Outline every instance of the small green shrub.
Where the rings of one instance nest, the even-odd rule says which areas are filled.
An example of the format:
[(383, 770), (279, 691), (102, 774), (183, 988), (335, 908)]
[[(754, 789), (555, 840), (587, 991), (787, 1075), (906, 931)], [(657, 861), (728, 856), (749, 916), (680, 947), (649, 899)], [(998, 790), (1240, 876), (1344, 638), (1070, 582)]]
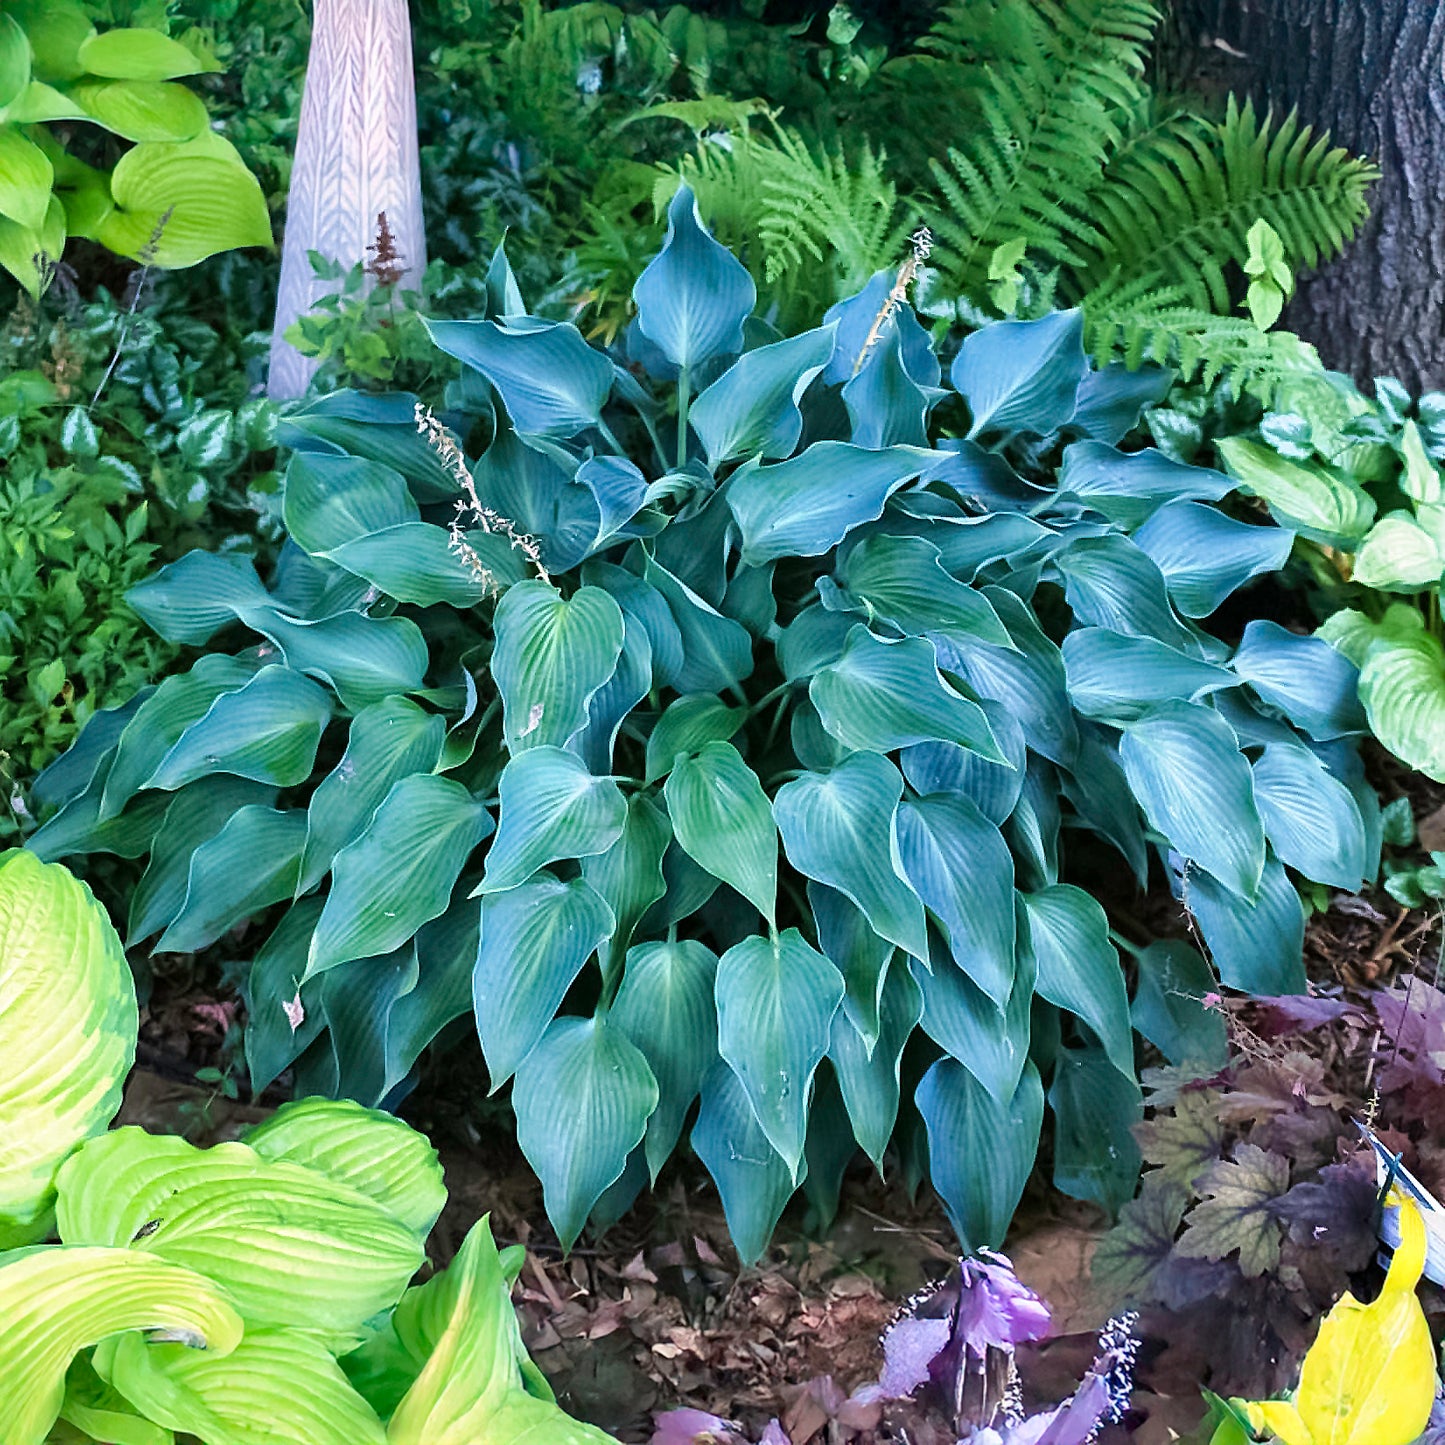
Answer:
[(206, 1149), (131, 1127), (105, 1132), (135, 1051), (139, 1020), (130, 972), (116, 932), (88, 890), (61, 867), (13, 850), (0, 860), (0, 1124), (6, 1143), (0, 1171), (0, 1433), (7, 1445), (86, 1441), (170, 1442), (176, 1430), (209, 1445), (263, 1438), (284, 1445), (431, 1445), (446, 1439), (549, 1440), (564, 1445), (606, 1445), (610, 1437), (566, 1418), (524, 1350), (508, 1293), (524, 1251), (498, 1253), (485, 1218), (472, 1229), (451, 1267), (419, 1286), (408, 1284), (425, 1259), (424, 1240), (447, 1198), (440, 1163), (426, 1140), (398, 1120), (347, 1104), (313, 1101), (286, 1106), (239, 1142)]
[[(130, 593), (135, 609), (169, 642), (210, 648), (190, 670), (96, 718), (35, 790), (52, 815), (28, 844), (44, 858), (103, 850), (150, 859), (130, 902), (129, 941), (191, 952), (274, 905), (286, 906), (251, 967), (247, 1050), (256, 1089), (292, 1065), (300, 1089), (379, 1102), (405, 1083), (426, 1043), (470, 1008), (495, 1090), (510, 1081), (519, 1134), (563, 1241), (617, 1214), (670, 1157), (701, 1094), (690, 1141), (717, 1181), (740, 1253), (755, 1259), (800, 1184), (828, 1211), (856, 1147), (881, 1167), (891, 1141), (916, 1160), (925, 1126), (932, 1179), (969, 1245), (999, 1240), (1034, 1162), (1047, 1099), (1054, 1113), (1054, 1177), (1064, 1190), (1114, 1206), (1133, 1194), (1139, 1102), (1126, 980), (1102, 906), (1068, 877), (1145, 880), (1156, 852), (1230, 987), (1275, 993), (1303, 989), (1303, 910), (1291, 873), (1350, 889), (1376, 870), (1379, 813), (1351, 745), (1362, 726), (1352, 665), (1330, 645), (1257, 621), (1233, 649), (1197, 624), (1250, 579), (1282, 564), (1292, 533), (1239, 522), (1211, 505), (1233, 486), (1224, 474), (1117, 448), (1170, 373), (1089, 367), (1077, 311), (978, 329), (944, 368), (889, 272), (802, 334), (782, 339), (753, 315), (754, 285), (679, 192), (664, 247), (637, 283), (627, 367), (567, 325), (528, 317), (501, 255), (490, 269), (487, 318), (429, 323), (436, 344), (463, 364), (443, 423), (405, 396), (332, 395), (286, 419), (285, 546), (268, 586), (244, 556), (194, 551)], [(1213, 980), (1202, 959), (1141, 954), (1133, 1020), (1150, 1039), (1178, 1026)]]
[[(0, 264), (34, 297), (45, 289), (71, 237), (94, 241), (121, 255), (165, 267), (189, 266), (223, 249), (271, 244), (269, 217), (260, 187), (229, 142), (210, 129), (205, 103), (178, 79), (218, 68), (212, 57), (146, 25), (96, 30), (86, 7), (74, 0), (10, 0), (0, 17)], [(133, 143), (118, 159), (113, 138)]]

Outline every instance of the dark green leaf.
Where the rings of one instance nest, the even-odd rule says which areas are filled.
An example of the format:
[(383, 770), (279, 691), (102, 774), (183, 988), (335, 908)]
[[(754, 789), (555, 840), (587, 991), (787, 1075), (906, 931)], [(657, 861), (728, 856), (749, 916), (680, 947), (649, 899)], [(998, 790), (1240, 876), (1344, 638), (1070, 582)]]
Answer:
[(1133, 1197), (1137, 1186), (1141, 1157), (1132, 1129), (1142, 1116), (1142, 1099), (1131, 1069), (1122, 1075), (1102, 1049), (1092, 1047), (1060, 1049), (1047, 1101), (1055, 1114), (1054, 1183), (1064, 1193), (1099, 1204), (1112, 1214)]
[(1159, 940), (1141, 951), (1136, 959), (1137, 983), (1130, 1016), (1134, 1028), (1162, 1052), (1172, 1065), (1194, 1064), (1210, 1071), (1224, 1065), (1229, 1049), (1223, 1012), (1205, 1007), (1205, 997), (1217, 990), (1214, 975), (1196, 949), (1181, 940)]

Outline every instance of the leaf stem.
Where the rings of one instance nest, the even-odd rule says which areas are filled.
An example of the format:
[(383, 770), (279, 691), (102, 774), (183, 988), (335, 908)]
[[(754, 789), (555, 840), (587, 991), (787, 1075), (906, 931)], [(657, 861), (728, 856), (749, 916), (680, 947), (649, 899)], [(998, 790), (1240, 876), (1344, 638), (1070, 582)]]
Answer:
[(679, 376), (677, 395), (677, 466), (680, 470), (686, 463), (687, 453), (688, 416), (690, 404), (690, 369), (686, 366), (682, 366)]

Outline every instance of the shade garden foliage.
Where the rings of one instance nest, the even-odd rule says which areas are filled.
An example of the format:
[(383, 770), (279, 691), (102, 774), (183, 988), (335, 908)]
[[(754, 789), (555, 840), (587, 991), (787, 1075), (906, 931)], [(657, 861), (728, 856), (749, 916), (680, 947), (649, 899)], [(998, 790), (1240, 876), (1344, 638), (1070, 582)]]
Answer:
[(202, 949), (249, 916), (276, 919), (250, 969), (247, 1056), (258, 1089), (291, 1066), (299, 1090), (378, 1102), (402, 1090), (423, 1047), (471, 1009), (494, 1091), (510, 1084), (519, 1137), (563, 1243), (619, 1213), (687, 1137), (717, 1183), (740, 1254), (755, 1259), (799, 1186), (826, 1206), (855, 1150), (927, 1171), (967, 1245), (1001, 1239), (1052, 1112), (1054, 1180), (1068, 1192), (1116, 1207), (1135, 1189), (1139, 1100), (1131, 1024), (1172, 1057), (1187, 1057), (1215, 1026), (1196, 1001), (1212, 978), (1201, 956), (1178, 942), (1141, 951), (1132, 1005), (1104, 907), (1077, 880), (1170, 878), (1228, 985), (1271, 994), (1303, 989), (1301, 879), (1352, 890), (1377, 869), (1378, 806), (1360, 771), (1355, 667), (1328, 643), (1257, 620), (1232, 647), (1200, 625), (1241, 584), (1282, 563), (1293, 533), (1229, 515), (1230, 477), (1118, 445), (1171, 376), (1089, 363), (1077, 311), (981, 327), (944, 364), (887, 273), (789, 338), (758, 319), (748, 271), (705, 230), (685, 189), (671, 203), (666, 243), (635, 286), (636, 323), (609, 353), (566, 324), (528, 317), (500, 253), (488, 274), (488, 315), (429, 327), (463, 370), (437, 420), (404, 395), (332, 394), (286, 419), (285, 544), (268, 580), (237, 554), (194, 550), (130, 592), (131, 605), (167, 641), (204, 649), (191, 668), (97, 716), (35, 788), (50, 817), (27, 845), (44, 859), (106, 852), (148, 860), (129, 902), (129, 942), (168, 952)]

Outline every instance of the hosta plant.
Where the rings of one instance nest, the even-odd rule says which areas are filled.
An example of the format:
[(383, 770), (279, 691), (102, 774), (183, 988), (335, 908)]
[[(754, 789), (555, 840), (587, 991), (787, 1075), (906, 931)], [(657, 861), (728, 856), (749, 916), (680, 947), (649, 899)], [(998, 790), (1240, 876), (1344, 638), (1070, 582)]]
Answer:
[(1440, 464), (1445, 455), (1445, 395), (1431, 394), (1414, 400), (1389, 378), (1377, 382), (1375, 400), (1366, 400), (1345, 377), (1329, 377), (1301, 383), (1281, 400), (1290, 404), (1264, 418), (1259, 441), (1231, 437), (1219, 443), (1227, 465), (1243, 486), (1318, 548), (1313, 570), (1330, 614), (1320, 632), (1360, 667), (1359, 695), (1373, 732), (1398, 758), (1429, 776), (1445, 782), (1445, 635), (1439, 597), (1445, 577), (1445, 483)]
[[(528, 317), (501, 257), (491, 270), (490, 316), (431, 324), (435, 342), (465, 364), (446, 416), (415, 421), (410, 398), (337, 394), (288, 419), (284, 515), (290, 538), (269, 583), (237, 556), (193, 552), (129, 594), (138, 613), (169, 640), (209, 648), (191, 670), (97, 718), (37, 787), (52, 816), (29, 844), (46, 858), (102, 850), (150, 859), (130, 902), (129, 939), (167, 952), (201, 950), (251, 916), (275, 920), (250, 970), (248, 1056), (257, 1089), (291, 1064), (299, 1089), (380, 1101), (404, 1085), (429, 1039), (470, 1009), (494, 1090), (510, 1083), (519, 1136), (563, 1241), (620, 1211), (684, 1136), (716, 1179), (740, 1252), (754, 1259), (800, 1184), (827, 1202), (857, 1147), (881, 1166), (894, 1134), (909, 1168), (924, 1158), (965, 1242), (998, 1242), (1032, 1167), (1048, 1101), (1054, 1117), (1054, 1177), (1066, 1190), (1113, 1205), (1132, 1194), (1139, 1159), (1128, 1130), (1139, 1110), (1127, 981), (1100, 902), (1067, 879), (1078, 862), (1141, 883), (1157, 853), (1231, 986), (1276, 992), (1302, 988), (1302, 907), (1291, 873), (1351, 889), (1374, 867), (1376, 803), (1358, 773), (1353, 665), (1326, 643), (1255, 622), (1232, 649), (1196, 621), (1289, 550), (1289, 532), (1239, 522), (1210, 505), (1233, 485), (1225, 475), (1115, 448), (1168, 375), (1090, 369), (1077, 312), (989, 326), (965, 338), (946, 370), (886, 272), (804, 334), (780, 338), (756, 317), (749, 274), (705, 229), (682, 191), (662, 250), (638, 282), (626, 355), (593, 349), (572, 326)], [(1198, 956), (1171, 946), (1141, 954), (1133, 1018), (1166, 1045), (1187, 1030), (1213, 977)]]
[[(214, 59), (169, 37), (162, 28), (118, 27), (97, 32), (86, 7), (75, 0), (8, 0), (0, 14), (0, 265), (34, 296), (45, 288), (70, 237), (95, 241), (115, 252), (163, 266), (186, 266), (231, 247), (270, 244), (270, 223), (262, 190), (230, 143), (211, 129), (204, 101), (180, 79), (218, 68)], [(133, 144), (114, 160), (111, 146), (95, 143), (110, 136)]]
[(480, 1440), (605, 1445), (610, 1437), (566, 1418), (523, 1349), (507, 1286), (521, 1263), (521, 1248), (499, 1255), (485, 1219), (473, 1228), (451, 1268), (416, 1287), (408, 1284), (425, 1259), (424, 1240), (447, 1198), (440, 1165), (427, 1140), (399, 1121), (350, 1103), (319, 1100), (287, 1105), (241, 1141), (206, 1149), (131, 1127), (105, 1132), (136, 1046), (138, 1014), (130, 972), (114, 929), (88, 890), (62, 867), (16, 850), (0, 856), (0, 1272), (0, 1437), (9, 1445), (94, 1441), (171, 1445), (175, 1431), (212, 1445), (416, 1445)]

